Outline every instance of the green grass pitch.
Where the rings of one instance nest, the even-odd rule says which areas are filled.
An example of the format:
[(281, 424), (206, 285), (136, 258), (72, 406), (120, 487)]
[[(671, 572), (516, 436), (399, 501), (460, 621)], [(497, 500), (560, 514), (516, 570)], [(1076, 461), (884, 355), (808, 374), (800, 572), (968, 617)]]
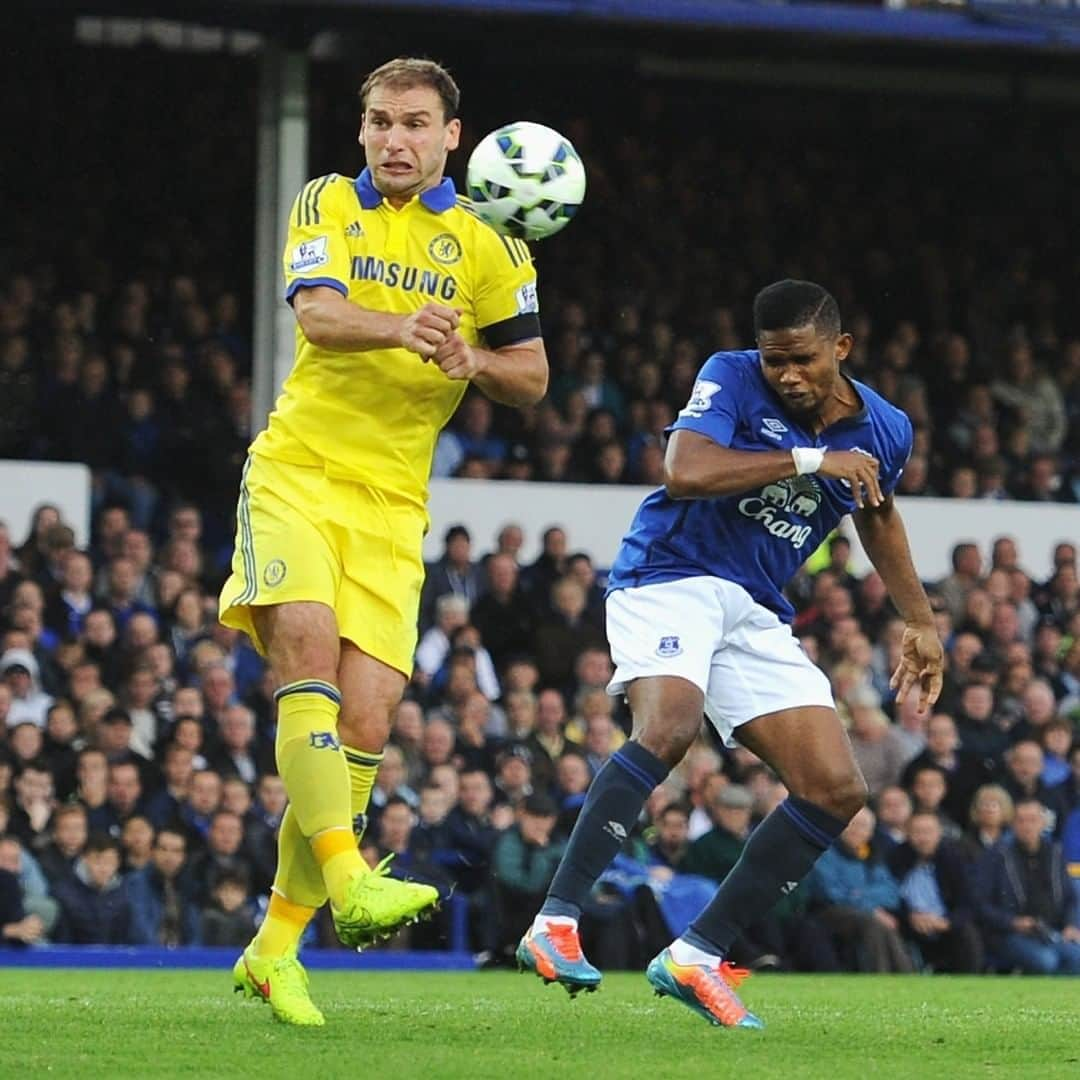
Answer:
[(0, 970), (0, 1077), (242, 1077), (308, 1080), (390, 1078), (636, 1077), (645, 1078), (845, 1078), (1080, 1077), (1080, 982), (1067, 979), (759, 976), (747, 983), (746, 998), (769, 1025), (764, 1032), (715, 1030), (671, 1000), (655, 998), (641, 975), (608, 975), (601, 992), (571, 1001), (561, 989), (510, 973), (428, 974), (313, 972), (311, 986), (329, 1021), (324, 1029), (296, 1030), (272, 1022), (268, 1007), (232, 997), (228, 972)]

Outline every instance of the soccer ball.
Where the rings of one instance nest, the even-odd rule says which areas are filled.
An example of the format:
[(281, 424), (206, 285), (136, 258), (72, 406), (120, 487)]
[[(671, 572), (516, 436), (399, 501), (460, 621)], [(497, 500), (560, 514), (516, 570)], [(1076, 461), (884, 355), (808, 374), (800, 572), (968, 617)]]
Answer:
[(479, 142), (470, 156), (467, 168), (467, 190), (475, 211), (499, 233), (526, 240), (540, 240), (563, 229), (577, 211), (585, 196), (586, 178), (583, 163), (569, 140), (551, 128), (533, 122), (518, 122), (506, 125), (492, 132)]

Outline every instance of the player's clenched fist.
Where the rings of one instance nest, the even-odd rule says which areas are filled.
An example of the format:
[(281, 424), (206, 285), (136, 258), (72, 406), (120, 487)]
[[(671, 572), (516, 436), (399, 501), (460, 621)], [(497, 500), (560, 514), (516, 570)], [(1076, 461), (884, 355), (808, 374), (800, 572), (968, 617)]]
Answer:
[(874, 507), (880, 506), (884, 501), (879, 482), (880, 463), (876, 458), (868, 454), (852, 451), (830, 451), (825, 453), (821, 466), (818, 470), (819, 474), (839, 479), (846, 482), (850, 486), (856, 506), (862, 509), (866, 503)]
[(457, 332), (450, 333), (434, 354), (433, 359), (448, 378), (456, 380), (467, 380), (475, 376), (480, 369), (480, 362), (477, 352), (468, 345)]
[(428, 303), (405, 318), (402, 323), (400, 346), (418, 354), (426, 360), (432, 358), (447, 338), (460, 325), (460, 315), (457, 310), (443, 305)]

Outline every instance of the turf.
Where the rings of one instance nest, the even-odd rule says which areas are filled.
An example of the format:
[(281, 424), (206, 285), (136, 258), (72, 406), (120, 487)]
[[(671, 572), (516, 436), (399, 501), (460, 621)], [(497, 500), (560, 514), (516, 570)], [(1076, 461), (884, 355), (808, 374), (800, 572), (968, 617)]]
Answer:
[(713, 1076), (806, 1078), (891, 1077), (1080, 1077), (1080, 981), (1008, 978), (760, 976), (748, 984), (746, 997), (769, 1024), (765, 1032), (716, 1030), (668, 999), (655, 999), (641, 975), (608, 975), (601, 992), (571, 1001), (563, 991), (511, 973), (425, 974), (315, 972), (311, 986), (329, 1021), (324, 1029), (296, 1030), (273, 1023), (267, 1007), (232, 997), (228, 973), (171, 971), (52, 971), (0, 969), (0, 1077), (245, 1077), (323, 1080), (334, 1077), (489, 1078), (552, 1076), (679, 1078), (690, 1080)]

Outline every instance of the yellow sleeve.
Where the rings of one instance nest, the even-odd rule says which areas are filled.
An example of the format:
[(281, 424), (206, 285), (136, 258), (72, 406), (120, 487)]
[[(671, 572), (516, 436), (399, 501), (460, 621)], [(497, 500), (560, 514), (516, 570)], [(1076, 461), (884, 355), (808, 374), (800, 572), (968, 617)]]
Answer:
[(477, 228), (477, 280), (474, 294), (477, 325), (488, 347), (494, 349), (541, 336), (535, 267), (529, 249), (523, 241), (502, 236), (486, 225)]
[(297, 197), (290, 212), (287, 240), (284, 253), (285, 300), (289, 301), (300, 287), (322, 285), (331, 286), (347, 297), (350, 269), (350, 258), (344, 231), (348, 223), (343, 220), (343, 206), (339, 190), (347, 181), (336, 173), (309, 180)]

